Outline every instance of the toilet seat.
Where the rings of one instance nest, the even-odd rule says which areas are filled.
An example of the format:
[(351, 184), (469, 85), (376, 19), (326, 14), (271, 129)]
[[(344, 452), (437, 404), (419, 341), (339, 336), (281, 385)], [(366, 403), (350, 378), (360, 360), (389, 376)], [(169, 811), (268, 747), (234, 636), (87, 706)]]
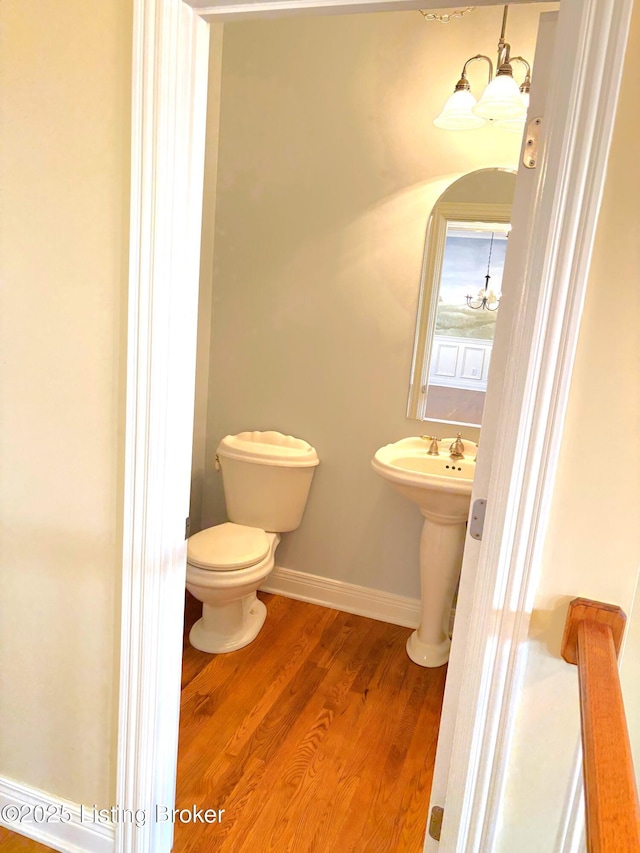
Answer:
[(270, 542), (265, 530), (227, 522), (196, 533), (188, 539), (187, 563), (198, 568), (214, 571), (229, 571), (251, 567), (264, 559), (270, 550)]

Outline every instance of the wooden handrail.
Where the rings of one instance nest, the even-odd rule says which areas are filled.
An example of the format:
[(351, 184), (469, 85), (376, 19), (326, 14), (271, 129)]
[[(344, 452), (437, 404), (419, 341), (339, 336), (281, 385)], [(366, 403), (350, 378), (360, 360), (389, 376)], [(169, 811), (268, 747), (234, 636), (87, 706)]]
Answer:
[(562, 656), (570, 663), (577, 664), (579, 677), (587, 835), (588, 853), (640, 853), (640, 809), (617, 663), (617, 658), (627, 618), (619, 607), (579, 598), (570, 603), (562, 646)]

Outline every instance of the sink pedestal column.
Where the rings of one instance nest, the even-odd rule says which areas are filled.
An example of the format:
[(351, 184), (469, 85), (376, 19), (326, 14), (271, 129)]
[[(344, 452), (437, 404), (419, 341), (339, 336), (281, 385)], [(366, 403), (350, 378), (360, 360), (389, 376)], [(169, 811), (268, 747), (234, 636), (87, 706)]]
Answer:
[(421, 611), (420, 625), (409, 637), (406, 648), (411, 661), (426, 667), (438, 667), (448, 662), (450, 642), (446, 628), (461, 568), (466, 530), (465, 522), (423, 512), (424, 520), (420, 545)]

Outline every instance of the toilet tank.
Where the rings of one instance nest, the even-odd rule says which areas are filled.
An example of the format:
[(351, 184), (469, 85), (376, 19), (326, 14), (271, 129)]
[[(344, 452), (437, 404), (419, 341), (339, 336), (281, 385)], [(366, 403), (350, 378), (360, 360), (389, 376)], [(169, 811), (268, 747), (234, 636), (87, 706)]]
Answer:
[(260, 528), (266, 531), (283, 533), (294, 530), (300, 525), (314, 472), (319, 460), (315, 449), (305, 441), (273, 431), (255, 431), (226, 436), (219, 444), (216, 453), (216, 460), (221, 468), (228, 520), (235, 523)]

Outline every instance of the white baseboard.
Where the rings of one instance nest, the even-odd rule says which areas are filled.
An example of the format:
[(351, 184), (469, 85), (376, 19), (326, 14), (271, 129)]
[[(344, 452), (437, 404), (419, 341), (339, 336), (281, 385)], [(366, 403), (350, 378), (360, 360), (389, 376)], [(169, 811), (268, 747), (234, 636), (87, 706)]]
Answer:
[(375, 619), (392, 624), (413, 628), (418, 627), (420, 615), (420, 599), (408, 598), (383, 591), (276, 566), (260, 589), (264, 591)]
[(38, 789), (16, 782), (5, 777), (0, 777), (0, 825), (62, 853), (112, 853), (115, 849), (115, 825), (110, 821), (101, 822), (100, 816), (94, 814), (93, 809), (61, 799)]

